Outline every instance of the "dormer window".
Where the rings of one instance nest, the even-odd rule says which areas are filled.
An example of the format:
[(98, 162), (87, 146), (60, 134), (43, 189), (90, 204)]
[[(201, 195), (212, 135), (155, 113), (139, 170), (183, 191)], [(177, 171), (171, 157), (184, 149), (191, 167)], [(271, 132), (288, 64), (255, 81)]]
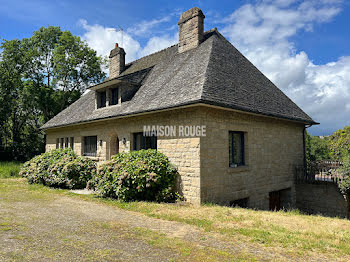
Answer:
[(107, 107), (106, 106), (106, 91), (102, 91), (104, 92), (98, 92), (97, 95), (97, 108)]
[(113, 88), (115, 89), (111, 89), (110, 105), (117, 105), (118, 103), (118, 88)]

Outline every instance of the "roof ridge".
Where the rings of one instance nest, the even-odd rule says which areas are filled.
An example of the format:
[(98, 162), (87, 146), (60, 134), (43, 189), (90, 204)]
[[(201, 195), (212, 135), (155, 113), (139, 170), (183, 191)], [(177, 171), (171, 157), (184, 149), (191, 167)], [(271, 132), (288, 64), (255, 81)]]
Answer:
[(172, 45), (168, 47), (155, 52), (144, 56), (130, 62), (126, 64), (125, 65), (125, 66), (130, 65), (134, 63), (139, 61), (140, 60), (153, 55), (157, 54), (173, 47), (177, 45), (178, 45), (178, 43), (173, 45)]

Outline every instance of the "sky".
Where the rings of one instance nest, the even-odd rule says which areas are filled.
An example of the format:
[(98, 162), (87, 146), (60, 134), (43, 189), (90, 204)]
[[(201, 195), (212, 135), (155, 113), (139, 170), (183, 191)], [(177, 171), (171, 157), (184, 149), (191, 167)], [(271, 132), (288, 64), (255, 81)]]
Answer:
[(320, 125), (308, 129), (312, 135), (327, 135), (350, 124), (350, 1), (344, 0), (229, 0), (217, 1), (202, 0), (192, 1), (187, 0), (169, 1), (164, 0), (150, 1), (134, 1), (104, 0), (96, 1), (84, 0), (72, 1), (15, 0), (9, 1), (0, 0), (0, 39), (28, 38), (42, 26), (60, 26), (62, 30), (68, 30), (84, 39), (99, 55), (107, 56), (117, 41), (125, 50), (127, 63), (128, 62), (170, 46), (178, 42), (178, 29), (177, 22), (182, 12), (196, 6), (202, 9), (205, 16), (205, 31), (215, 27), (260, 70), (288, 96)]

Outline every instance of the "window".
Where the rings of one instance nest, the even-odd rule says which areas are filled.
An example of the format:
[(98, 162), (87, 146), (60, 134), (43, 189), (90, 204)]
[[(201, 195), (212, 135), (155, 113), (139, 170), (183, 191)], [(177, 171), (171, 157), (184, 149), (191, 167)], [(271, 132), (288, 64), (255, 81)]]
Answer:
[(118, 88), (115, 88), (111, 90), (111, 98), (110, 105), (114, 105), (118, 104)]
[(70, 145), (71, 149), (74, 149), (74, 137), (70, 137)]
[(133, 139), (134, 137), (134, 150), (149, 149), (157, 149), (157, 137), (155, 136), (144, 136), (142, 132), (138, 133), (134, 133)]
[(59, 138), (57, 138), (56, 141), (56, 149), (59, 149)]
[(243, 208), (247, 208), (248, 206), (248, 198), (244, 198), (242, 199), (238, 199), (230, 202), (230, 206), (233, 207), (238, 207), (236, 206)]
[(60, 148), (64, 148), (64, 138), (61, 138)]
[(65, 139), (65, 148), (68, 148), (69, 144), (69, 139), (67, 136)]
[(230, 131), (229, 134), (229, 166), (232, 167), (242, 166), (245, 165), (244, 152), (244, 132), (236, 132)]
[(98, 92), (98, 108), (106, 107), (106, 91), (102, 91), (104, 92)]
[(97, 136), (87, 136), (83, 138), (85, 139), (84, 140), (83, 155), (88, 156), (96, 156), (97, 154)]

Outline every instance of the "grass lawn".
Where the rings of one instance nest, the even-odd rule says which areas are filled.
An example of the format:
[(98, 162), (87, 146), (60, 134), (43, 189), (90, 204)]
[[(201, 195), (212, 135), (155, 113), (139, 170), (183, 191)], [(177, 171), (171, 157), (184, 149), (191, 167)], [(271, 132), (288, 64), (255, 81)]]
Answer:
[(17, 177), (21, 167), (22, 163), (20, 162), (15, 161), (7, 162), (0, 161), (0, 178), (4, 178)]
[(127, 210), (132, 211), (140, 212), (148, 216), (165, 220), (180, 222), (200, 228), (207, 232), (214, 232), (226, 237), (228, 241), (233, 238), (244, 243), (252, 243), (272, 248), (277, 252), (284, 253), (294, 257), (307, 259), (309, 256), (322, 257), (339, 260), (350, 261), (350, 221), (344, 219), (302, 214), (297, 210), (275, 212), (236, 208), (225, 207), (214, 205), (195, 206), (182, 204), (163, 204), (144, 202), (139, 202), (125, 203), (109, 199), (102, 199), (91, 195), (79, 196), (77, 197), (101, 202)]
[[(98, 214), (92, 224), (82, 220), (81, 215), (77, 216), (66, 209), (61, 211), (70, 222), (87, 226), (89, 232), (93, 232), (96, 236), (106, 234), (99, 241), (110, 241), (110, 235), (129, 236), (125, 241), (132, 241), (129, 245), (135, 245), (135, 241), (144, 242), (165, 256), (170, 251), (168, 260), (191, 261), (257, 261), (266, 260), (289, 261), (293, 260), (306, 261), (314, 260), (327, 261), (350, 261), (350, 221), (343, 219), (304, 215), (297, 211), (281, 212), (256, 211), (247, 209), (222, 207), (214, 205), (194, 206), (182, 203), (172, 204), (164, 204), (140, 202), (123, 203), (115, 200), (98, 198), (92, 195), (78, 195), (65, 190), (56, 190), (37, 185), (29, 185), (22, 179), (0, 179), (0, 235), (9, 232), (20, 232), (18, 238), (27, 236), (20, 228), (31, 228), (24, 219), (34, 215), (34, 221), (42, 219), (42, 223), (37, 230), (42, 230), (46, 221), (50, 221), (58, 227), (62, 224), (68, 230), (67, 243), (62, 240), (64, 244), (71, 243), (71, 238), (77, 240), (82, 232), (86, 234), (86, 227), (75, 231), (69, 228), (70, 224), (65, 225), (64, 219), (55, 217), (59, 215), (52, 212), (58, 205), (58, 201), (64, 199), (74, 202), (74, 209), (80, 209), (85, 213), (92, 212)], [(187, 232), (186, 237), (172, 236), (151, 227), (163, 224), (177, 232)], [(113, 219), (109, 221), (96, 221), (115, 212), (119, 213), (134, 214), (129, 217), (123, 217), (120, 221)], [(14, 211), (18, 205), (22, 213), (24, 207), (30, 208), (32, 206), (48, 213), (37, 214), (29, 209), (27, 215), (18, 214)], [(140, 220), (136, 226), (121, 224), (121, 221), (132, 221), (136, 218)], [(110, 249), (103, 251), (105, 261), (111, 259), (108, 254), (114, 254), (115, 250)], [(102, 251), (87, 250), (92, 258), (98, 258)], [(41, 252), (34, 246), (30, 245), (27, 251), (36, 254)], [(56, 251), (64, 258), (68, 248), (63, 244), (62, 250)], [(1, 204), (8, 207), (8, 214), (1, 214)], [(55, 230), (52, 229), (51, 233), (54, 240)], [(177, 229), (177, 225), (182, 225), (183, 229)], [(80, 245), (89, 245), (82, 241)], [(56, 238), (55, 243), (62, 241)], [(1, 257), (1, 242), (0, 244), (0, 259)], [(103, 210), (99, 215), (99, 209)], [(67, 208), (66, 204), (62, 207)]]

